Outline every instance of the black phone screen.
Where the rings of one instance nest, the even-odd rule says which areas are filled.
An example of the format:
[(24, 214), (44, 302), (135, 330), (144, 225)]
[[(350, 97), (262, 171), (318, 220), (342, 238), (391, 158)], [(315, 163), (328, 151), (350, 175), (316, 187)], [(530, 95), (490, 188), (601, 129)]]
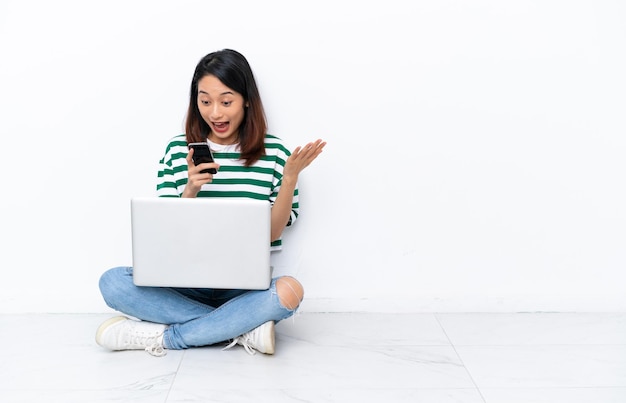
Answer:
[[(198, 165), (202, 163), (213, 162), (214, 160), (211, 152), (209, 147), (207, 143), (192, 143), (188, 146), (194, 149), (193, 158), (194, 165)], [(205, 169), (199, 172), (204, 173), (208, 173), (215, 174), (218, 172), (214, 167), (209, 169)]]

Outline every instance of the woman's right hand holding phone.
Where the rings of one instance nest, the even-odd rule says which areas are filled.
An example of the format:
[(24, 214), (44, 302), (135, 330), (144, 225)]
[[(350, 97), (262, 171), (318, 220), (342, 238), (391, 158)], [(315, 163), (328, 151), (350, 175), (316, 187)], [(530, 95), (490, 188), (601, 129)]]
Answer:
[(202, 173), (201, 171), (212, 168), (219, 169), (219, 165), (215, 162), (203, 163), (195, 165), (193, 158), (194, 149), (191, 148), (186, 158), (188, 169), (188, 180), (182, 195), (182, 197), (195, 198), (203, 185), (212, 182), (213, 174), (209, 173)]

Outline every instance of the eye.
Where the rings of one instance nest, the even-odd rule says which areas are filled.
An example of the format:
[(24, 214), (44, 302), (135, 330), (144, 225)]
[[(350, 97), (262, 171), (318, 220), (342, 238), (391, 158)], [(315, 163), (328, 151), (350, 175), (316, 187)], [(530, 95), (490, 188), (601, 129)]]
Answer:
[(210, 102), (206, 100), (200, 100), (201, 104), (206, 106), (210, 104)]
[(232, 101), (225, 101), (221, 103), (225, 106), (230, 106), (232, 103)]

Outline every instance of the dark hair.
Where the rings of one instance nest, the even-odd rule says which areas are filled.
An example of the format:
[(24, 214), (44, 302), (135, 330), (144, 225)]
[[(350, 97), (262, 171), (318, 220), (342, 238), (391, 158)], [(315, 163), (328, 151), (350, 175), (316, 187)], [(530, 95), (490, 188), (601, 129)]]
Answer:
[(213, 75), (225, 85), (243, 96), (246, 106), (244, 118), (239, 129), (239, 141), (241, 153), (241, 157), (247, 167), (258, 161), (265, 153), (264, 141), (267, 128), (267, 122), (263, 106), (252, 70), (246, 58), (238, 52), (230, 49), (225, 49), (208, 54), (203, 57), (196, 66), (191, 85), (190, 94), (190, 99), (185, 126), (187, 143), (206, 141), (211, 129), (200, 114), (197, 102), (198, 90), (198, 82), (207, 75)]

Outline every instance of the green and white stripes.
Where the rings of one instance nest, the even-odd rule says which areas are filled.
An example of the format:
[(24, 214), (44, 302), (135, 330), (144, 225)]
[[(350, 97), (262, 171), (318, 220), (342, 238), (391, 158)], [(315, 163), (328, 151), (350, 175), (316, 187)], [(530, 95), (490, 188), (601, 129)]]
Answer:
[[(236, 146), (226, 146), (210, 143), (214, 159), (220, 166), (218, 173), (214, 175), (212, 183), (204, 184), (197, 197), (226, 197), (249, 198), (268, 201), (273, 204), (280, 188), (282, 175), (285, 163), (290, 154), (289, 150), (283, 145), (280, 139), (272, 135), (267, 134), (265, 138), (266, 155), (250, 167), (246, 167), (240, 159)], [(181, 134), (172, 138), (167, 146), (164, 156), (159, 162), (157, 189), (157, 197), (181, 197), (187, 182), (187, 164), (186, 159), (188, 151), (185, 135)], [(295, 189), (293, 199), (291, 216), (288, 225), (292, 224), (298, 216), (298, 188)], [(281, 241), (272, 242), (272, 250), (280, 249)]]

